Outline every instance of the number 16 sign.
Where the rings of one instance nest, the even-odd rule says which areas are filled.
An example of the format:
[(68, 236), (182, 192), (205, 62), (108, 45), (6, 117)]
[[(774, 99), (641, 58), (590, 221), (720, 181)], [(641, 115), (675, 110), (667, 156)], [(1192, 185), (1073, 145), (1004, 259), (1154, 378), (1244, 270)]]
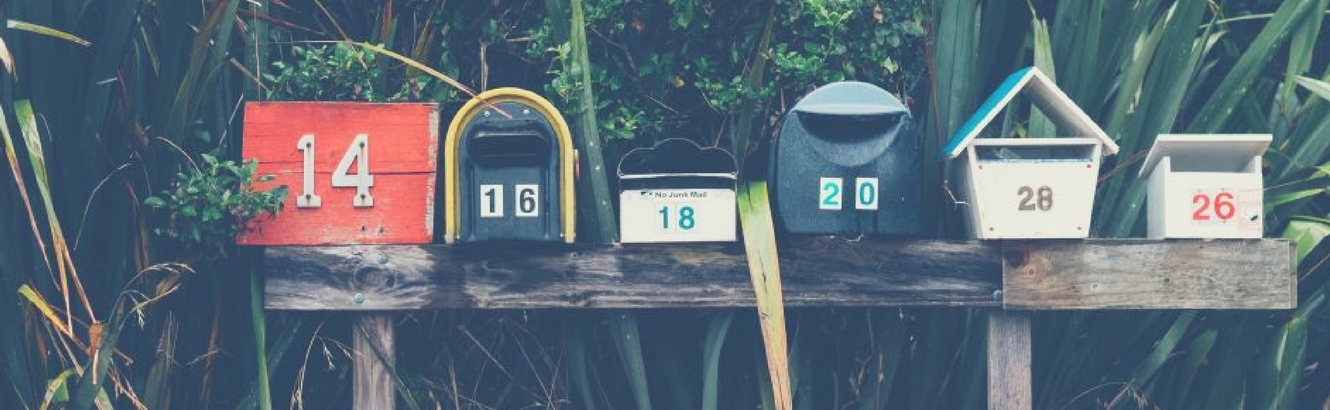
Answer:
[(274, 174), (274, 180), (258, 188), (286, 184), (290, 193), (276, 219), (255, 221), (251, 231), (240, 235), (236, 243), (246, 245), (407, 244), (428, 243), (432, 241), (435, 171), (437, 167), (438, 113), (435, 104), (386, 104), (339, 102), (250, 102), (245, 107), (243, 158), (258, 159), (258, 175)]

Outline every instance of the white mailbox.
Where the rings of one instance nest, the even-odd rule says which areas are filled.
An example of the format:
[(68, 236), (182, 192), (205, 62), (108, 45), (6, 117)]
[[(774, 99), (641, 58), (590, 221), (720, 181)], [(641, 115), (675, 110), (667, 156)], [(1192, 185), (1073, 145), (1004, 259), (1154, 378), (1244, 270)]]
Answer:
[[(970, 119), (959, 129), (942, 153), (949, 158), (955, 184), (949, 185), (966, 217), (971, 237), (981, 239), (1022, 238), (1084, 238), (1088, 236), (1101, 157), (1106, 154), (1117, 154), (1118, 147), (1054, 82), (1033, 66), (1010, 75)], [(1056, 126), (1063, 138), (978, 138), (985, 128), (1016, 96), (1022, 94)]]
[(737, 204), (736, 199), (737, 165), (733, 156), (720, 148), (702, 148), (688, 139), (666, 139), (652, 148), (635, 149), (624, 156), (618, 167), (620, 182), (620, 236), (623, 243), (666, 242), (694, 242), (735, 241), (737, 228)]
[(1157, 137), (1138, 175), (1148, 181), (1148, 233), (1151, 238), (1261, 238), (1263, 231), (1263, 181), (1261, 156), (1273, 138), (1268, 134), (1244, 134), (1186, 135), (1164, 134)]

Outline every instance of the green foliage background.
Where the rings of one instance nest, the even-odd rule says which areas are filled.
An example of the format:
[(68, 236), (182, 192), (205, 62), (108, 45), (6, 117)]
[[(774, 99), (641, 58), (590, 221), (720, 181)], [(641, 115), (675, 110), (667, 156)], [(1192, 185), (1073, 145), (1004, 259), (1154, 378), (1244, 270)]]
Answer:
[[(550, 3), (531, 0), (314, 0), (102, 1), (50, 0), (0, 3), (6, 72), (0, 78), (0, 100), (8, 167), (0, 167), (0, 408), (40, 408), (44, 402), (81, 410), (113, 402), (117, 408), (347, 408), (351, 322), (341, 314), (263, 313), (252, 296), (259, 258), (252, 248), (210, 252), (152, 231), (170, 225), (169, 215), (144, 207), (145, 198), (168, 188), (192, 161), (239, 160), (240, 103), (271, 98), (432, 100), (456, 109), (467, 95), (402, 63), (330, 41), (349, 40), (383, 45), (480, 90), (512, 85), (545, 92), (568, 116), (586, 112), (573, 102), (589, 87), (608, 165), (627, 149), (674, 136), (746, 151), (755, 162), (784, 110), (817, 85), (846, 78), (874, 83), (902, 97), (923, 127), (928, 159), (1005, 74), (1032, 63), (1047, 72), (1124, 147), (1104, 168), (1093, 232), (1106, 238), (1143, 236), (1143, 189), (1133, 175), (1154, 135), (1165, 132), (1271, 132), (1277, 141), (1266, 154), (1267, 237), (1287, 236), (1297, 247), (1300, 307), (1292, 312), (1156, 312), (1040, 313), (1034, 318), (1036, 408), (1318, 409), (1330, 396), (1330, 333), (1323, 238), (1329, 233), (1330, 70), (1323, 23), (1327, 0), (1249, 1), (1145, 0), (1057, 1), (905, 0), (603, 0), (584, 4), (589, 67), (556, 38)], [(405, 408), (770, 408), (760, 333), (751, 310), (627, 312), (516, 311), (512, 312), (430, 311), (402, 315), (398, 323), (399, 399)], [(982, 408), (985, 400), (984, 311), (911, 309), (829, 309), (790, 311), (791, 376), (798, 408)], [(943, 187), (942, 163), (932, 161), (924, 174), (930, 237), (957, 237), (960, 225)], [(1019, 106), (1005, 120), (1021, 133), (1046, 126)], [(61, 32), (88, 40), (89, 46), (57, 38)]]

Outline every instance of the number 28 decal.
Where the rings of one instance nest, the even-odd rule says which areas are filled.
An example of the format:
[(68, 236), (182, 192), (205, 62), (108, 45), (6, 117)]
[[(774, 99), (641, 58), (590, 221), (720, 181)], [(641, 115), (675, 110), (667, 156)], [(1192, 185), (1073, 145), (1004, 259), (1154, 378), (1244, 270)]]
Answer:
[(1018, 207), (1018, 211), (1033, 211), (1031, 210), (1049, 211), (1053, 206), (1053, 191), (1050, 187), (1045, 185), (1038, 188), (1037, 191), (1029, 186), (1020, 186), (1016, 194), (1021, 197)]
[[(374, 178), (369, 172), (369, 134), (359, 134), (354, 138), (332, 174), (331, 183), (332, 187), (354, 187), (358, 190), (353, 201), (354, 207), (372, 207), (375, 202), (369, 190), (374, 184)], [(302, 190), (296, 200), (297, 208), (321, 208), (321, 197), (316, 193), (314, 164), (316, 140), (314, 134), (305, 134), (297, 141), (297, 149), (302, 151), (303, 160), (302, 173)], [(355, 174), (348, 174), (353, 163), (357, 164)]]

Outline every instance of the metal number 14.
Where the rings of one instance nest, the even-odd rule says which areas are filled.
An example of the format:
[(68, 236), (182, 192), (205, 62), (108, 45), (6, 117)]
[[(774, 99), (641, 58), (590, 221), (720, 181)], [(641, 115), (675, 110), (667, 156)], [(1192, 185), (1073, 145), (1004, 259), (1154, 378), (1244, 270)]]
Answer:
[[(352, 141), (332, 175), (331, 183), (332, 187), (354, 187), (358, 190), (352, 202), (355, 207), (373, 207), (374, 200), (368, 189), (374, 185), (374, 178), (369, 172), (369, 138), (367, 134), (359, 134)], [(302, 151), (303, 160), (302, 173), (302, 190), (296, 201), (297, 208), (321, 208), (321, 198), (316, 192), (314, 180), (315, 176), (314, 164), (316, 140), (314, 134), (305, 134), (297, 141), (297, 149)], [(352, 163), (356, 163), (356, 174), (349, 174)]]

